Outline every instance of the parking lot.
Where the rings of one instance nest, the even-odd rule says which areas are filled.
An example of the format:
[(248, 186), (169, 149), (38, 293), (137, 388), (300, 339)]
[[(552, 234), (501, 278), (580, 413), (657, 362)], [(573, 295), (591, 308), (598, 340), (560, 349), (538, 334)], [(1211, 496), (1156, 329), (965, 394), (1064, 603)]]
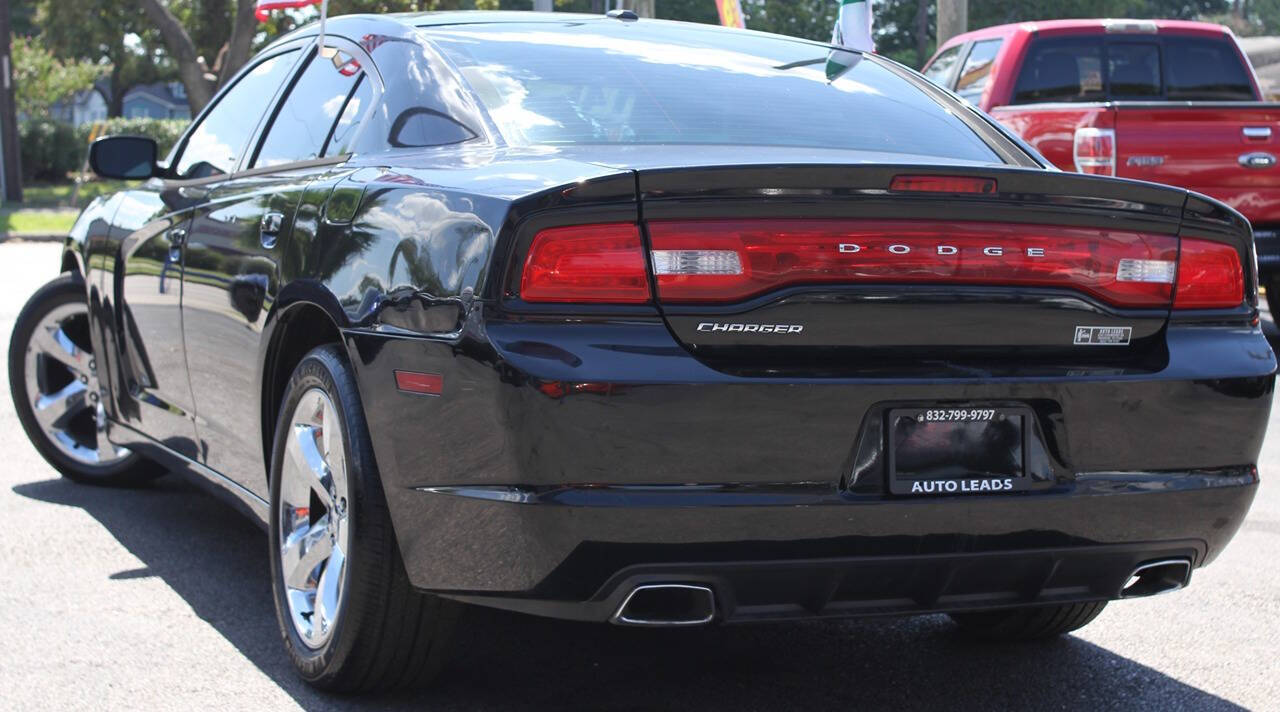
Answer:
[[(457, 655), (432, 691), (371, 699), (334, 698), (314, 692), (296, 679), (275, 632), (264, 534), (233, 510), (175, 475), (136, 492), (85, 487), (67, 483), (35, 453), (21, 430), (6, 392), (0, 400), (0, 627), (0, 709), (138, 709), (207, 707), (249, 709), (409, 708), (450, 710), (542, 708), (739, 710), (904, 708), (1063, 709), (1280, 709), (1280, 568), (1275, 561), (1280, 542), (1280, 437), (1268, 440), (1260, 465), (1264, 483), (1243, 530), (1216, 563), (1196, 573), (1190, 589), (1173, 595), (1114, 604), (1081, 633), (1052, 642), (1000, 647), (956, 638), (945, 616), (665, 631), (571, 624), (479, 610), (469, 611), (458, 634)], [(57, 271), (59, 247), (51, 244), (0, 243), (0, 332), (5, 350), (16, 314), (29, 294)]]

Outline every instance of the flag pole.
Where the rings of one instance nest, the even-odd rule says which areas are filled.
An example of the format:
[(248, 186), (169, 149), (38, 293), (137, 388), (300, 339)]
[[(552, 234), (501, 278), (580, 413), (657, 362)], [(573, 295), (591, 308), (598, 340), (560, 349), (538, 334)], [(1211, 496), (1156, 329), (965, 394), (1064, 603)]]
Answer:
[(325, 47), (325, 29), (327, 14), (329, 0), (322, 0), (320, 12), (319, 31), (317, 41), (317, 54), (322, 57), (329, 58), (336, 56), (336, 49)]

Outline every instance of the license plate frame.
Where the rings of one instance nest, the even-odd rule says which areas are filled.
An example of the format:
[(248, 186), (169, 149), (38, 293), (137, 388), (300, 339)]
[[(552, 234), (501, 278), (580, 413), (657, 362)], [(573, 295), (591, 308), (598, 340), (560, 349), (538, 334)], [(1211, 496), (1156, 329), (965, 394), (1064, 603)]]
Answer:
[[(890, 494), (910, 496), (953, 496), (1002, 494), (1030, 489), (1036, 484), (1028, 471), (1028, 460), (1035, 428), (1035, 415), (1030, 407), (986, 404), (935, 404), (912, 407), (895, 407), (887, 410), (885, 426), (887, 477)], [(913, 437), (918, 448), (922, 432), (926, 440), (958, 435), (960, 450), (942, 449), (938, 452), (923, 454), (900, 451), (900, 445), (908, 445)], [(986, 453), (973, 449), (982, 436), (993, 437), (1002, 448), (1016, 447), (1016, 461), (1009, 463), (1008, 453)], [(923, 473), (919, 468), (931, 455), (945, 472)], [(999, 465), (980, 472), (964, 463), (966, 458), (986, 461), (986, 465)], [(899, 426), (900, 418), (908, 418), (914, 425), (909, 432)], [(1010, 424), (1016, 424), (1017, 433), (1008, 432)], [(1000, 424), (993, 432), (991, 424)], [(990, 418), (979, 417), (989, 412)]]

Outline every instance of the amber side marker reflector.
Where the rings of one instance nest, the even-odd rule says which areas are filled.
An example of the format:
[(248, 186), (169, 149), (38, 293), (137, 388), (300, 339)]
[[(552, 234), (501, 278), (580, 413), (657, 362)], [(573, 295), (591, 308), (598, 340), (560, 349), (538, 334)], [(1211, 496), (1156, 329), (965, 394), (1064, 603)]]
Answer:
[(394, 372), (397, 388), (401, 391), (410, 393), (430, 395), (441, 395), (443, 386), (443, 376), (436, 374), (396, 370)]
[(921, 192), (967, 194), (995, 194), (997, 190), (997, 182), (993, 179), (958, 176), (943, 176), (939, 175), (923, 176), (900, 175), (894, 177), (889, 190), (897, 192)]

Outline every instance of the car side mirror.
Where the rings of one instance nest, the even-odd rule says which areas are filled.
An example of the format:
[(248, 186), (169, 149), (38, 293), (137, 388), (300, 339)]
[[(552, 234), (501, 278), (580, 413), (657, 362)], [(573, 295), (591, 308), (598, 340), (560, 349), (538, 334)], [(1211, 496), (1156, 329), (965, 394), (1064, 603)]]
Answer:
[(90, 165), (95, 173), (104, 178), (133, 180), (149, 178), (157, 174), (157, 158), (158, 148), (156, 142), (149, 138), (137, 136), (112, 136), (98, 139), (91, 145), (89, 159)]

